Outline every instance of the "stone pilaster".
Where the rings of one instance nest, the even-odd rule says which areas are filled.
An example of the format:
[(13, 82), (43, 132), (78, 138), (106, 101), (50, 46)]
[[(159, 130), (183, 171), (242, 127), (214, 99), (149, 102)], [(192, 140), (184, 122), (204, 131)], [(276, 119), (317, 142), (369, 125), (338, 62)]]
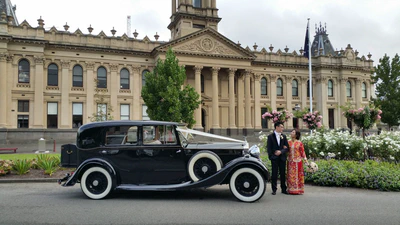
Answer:
[[(293, 111), (292, 108), (292, 81), (293, 77), (288, 75), (288, 76), (285, 77), (285, 79), (284, 83), (286, 83), (286, 97), (285, 95), (286, 101), (286, 109), (291, 112)], [(289, 119), (287, 123), (285, 124), (285, 128), (287, 129), (291, 129), (293, 128), (293, 124), (292, 119)]]
[(132, 118), (134, 119), (132, 120), (141, 120), (142, 118), (141, 116), (142, 112), (142, 108), (140, 100), (141, 92), (141, 84), (140, 67), (138, 66), (133, 66), (132, 70), (133, 72), (133, 78), (132, 87), (131, 87), (133, 90), (133, 105), (134, 113)]
[[(92, 62), (86, 62), (86, 117), (84, 117), (84, 120), (87, 119), (92, 116), (94, 112), (97, 112), (97, 106), (95, 106), (94, 97), (95, 92), (94, 92), (96, 84), (95, 85), (94, 79), (95, 81), (94, 72), (94, 65), (96, 65)], [(87, 122), (91, 122), (89, 121), (87, 120)]]
[(236, 128), (235, 111), (235, 97), (234, 89), (235, 81), (234, 83), (235, 76), (235, 72), (238, 70), (235, 68), (230, 68), (229, 71), (229, 111), (229, 128), (233, 129)]
[(361, 87), (361, 79), (356, 79), (355, 84), (355, 99), (356, 107), (357, 109), (361, 107), (362, 98)]
[[(67, 129), (73, 127), (69, 125), (73, 116), (69, 114), (70, 110), (66, 110), (70, 108), (69, 95), (72, 84), (71, 86), (71, 79), (72, 81), (71, 77), (72, 73), (70, 73), (70, 61), (62, 61), (61, 64), (61, 109), (59, 114), (61, 118), (60, 117), (61, 120), (59, 128), (63, 129)], [(85, 118), (83, 118), (83, 123), (85, 123)]]
[(214, 129), (218, 129), (220, 128), (219, 121), (219, 103), (218, 76), (218, 71), (221, 69), (218, 67), (213, 67), (212, 70), (212, 113), (213, 118), (212, 119), (212, 128)]
[(238, 124), (238, 128), (244, 128), (244, 120), (245, 116), (244, 107), (244, 95), (245, 97), (244, 88), (244, 74), (245, 73), (241, 72), (238, 77), (237, 84), (237, 101), (238, 101), (237, 105), (238, 111), (237, 109)]
[(254, 125), (255, 129), (260, 129), (262, 128), (261, 123), (261, 107), (260, 103), (261, 99), (261, 88), (260, 83), (261, 75), (259, 74), (255, 74), (254, 77), (255, 78), (254, 81), (255, 82), (254, 89), (254, 117), (255, 117), (254, 121)]
[[(195, 75), (195, 90), (199, 95), (199, 100), (201, 100), (201, 72), (203, 68), (203, 66), (196, 66), (194, 67)], [(196, 109), (194, 113), (196, 122), (194, 126), (195, 129), (203, 129), (202, 125), (201, 121), (202, 123), (201, 111), (202, 113), (201, 103), (197, 109)]]
[[(8, 95), (7, 94), (7, 54), (0, 54), (0, 107), (0, 128), (4, 128), (7, 127), (7, 100)], [(12, 96), (8, 97), (11, 98), (11, 97)]]
[[(342, 77), (338, 80), (340, 80), (340, 85), (339, 83), (340, 89), (340, 100), (339, 105), (345, 105), (347, 101), (346, 90), (346, 86), (347, 78)], [(340, 122), (340, 127), (343, 128), (347, 128), (347, 119), (342, 115), (343, 111), (343, 110), (339, 108)]]
[(251, 71), (247, 70), (245, 72), (245, 128), (249, 129), (252, 128), (251, 119), (252, 119), (251, 110), (251, 102), (250, 83), (250, 79)]
[[(35, 69), (34, 90), (34, 105), (33, 110), (34, 108), (33, 119), (33, 128), (44, 128), (44, 118), (46, 114), (47, 116), (47, 110), (45, 114), (43, 109), (47, 108), (44, 104), (44, 96), (43, 92), (44, 88), (44, 81), (43, 66), (44, 58), (40, 57), (35, 57)], [(32, 82), (32, 79), (29, 81)]]
[(317, 81), (316, 88), (317, 89), (316, 93), (320, 93), (316, 96), (316, 107), (317, 109), (320, 113), (323, 119), (323, 121), (322, 122), (325, 127), (329, 127), (329, 118), (327, 106), (327, 84), (326, 86), (327, 81), (326, 77), (318, 76), (316, 80)]
[(120, 108), (118, 104), (118, 100), (117, 99), (120, 87), (119, 81), (118, 69), (118, 65), (116, 64), (111, 64), (110, 67), (111, 72), (110, 74), (111, 78), (106, 80), (110, 80), (108, 89), (110, 90), (110, 101), (109, 103), (111, 107), (112, 105), (113, 111), (111, 114), (113, 116), (114, 120), (119, 120), (120, 118)]

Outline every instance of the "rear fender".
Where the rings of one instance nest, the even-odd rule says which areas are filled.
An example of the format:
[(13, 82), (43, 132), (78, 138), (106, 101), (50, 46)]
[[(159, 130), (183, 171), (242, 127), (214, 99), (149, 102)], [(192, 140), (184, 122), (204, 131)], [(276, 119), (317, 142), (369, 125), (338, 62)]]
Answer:
[(91, 158), (81, 163), (74, 173), (73, 174), (62, 186), (72, 186), (76, 184), (74, 183), (80, 182), (81, 177), (85, 171), (91, 167), (95, 166), (99, 166), (107, 170), (111, 175), (114, 185), (116, 182), (117, 173), (111, 164), (107, 161), (103, 159), (99, 158)]

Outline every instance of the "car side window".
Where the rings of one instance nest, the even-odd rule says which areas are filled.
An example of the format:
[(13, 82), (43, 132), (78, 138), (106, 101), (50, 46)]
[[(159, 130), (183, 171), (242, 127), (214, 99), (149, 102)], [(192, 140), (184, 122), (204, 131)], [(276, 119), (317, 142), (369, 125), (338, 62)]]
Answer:
[(173, 125), (167, 125), (165, 126), (164, 126), (160, 133), (161, 133), (160, 135), (161, 139), (160, 139), (162, 143), (167, 144), (173, 145), (177, 143), (175, 130)]
[(131, 144), (136, 145), (137, 143), (137, 126), (114, 126), (112, 127), (108, 127), (106, 131), (106, 145), (122, 145)]
[(146, 145), (159, 145), (163, 143), (160, 140), (161, 135), (160, 132), (160, 127), (163, 127), (161, 126), (143, 126), (143, 144)]

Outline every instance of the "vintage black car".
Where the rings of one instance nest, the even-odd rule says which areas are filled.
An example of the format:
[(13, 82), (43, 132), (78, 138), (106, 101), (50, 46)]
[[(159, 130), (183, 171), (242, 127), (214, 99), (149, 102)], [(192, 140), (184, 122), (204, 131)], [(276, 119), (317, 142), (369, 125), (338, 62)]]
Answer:
[[(266, 183), (269, 179), (269, 172), (259, 158), (260, 152), (258, 146), (249, 147), (247, 142), (189, 129), (175, 122), (147, 121), (105, 121), (86, 124), (80, 127), (77, 132), (76, 147), (62, 150), (61, 157), (61, 165), (65, 167), (77, 165), (75, 172), (58, 181), (63, 186), (72, 186), (76, 183), (80, 183), (83, 194), (92, 199), (101, 199), (107, 197), (112, 191), (117, 190), (149, 191), (178, 190), (209, 187), (218, 184), (228, 184), (233, 195), (238, 199), (245, 202), (253, 202), (259, 200), (263, 195), (266, 189)], [(209, 142), (210, 139), (221, 139), (221, 142)]]

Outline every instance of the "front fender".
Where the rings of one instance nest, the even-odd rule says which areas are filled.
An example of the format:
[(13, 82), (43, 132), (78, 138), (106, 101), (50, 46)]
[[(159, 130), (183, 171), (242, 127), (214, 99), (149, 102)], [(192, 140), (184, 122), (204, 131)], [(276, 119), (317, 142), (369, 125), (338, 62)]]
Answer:
[(101, 158), (91, 158), (82, 162), (73, 174), (73, 175), (68, 178), (68, 179), (62, 186), (66, 187), (67, 186), (72, 186), (79, 181), (83, 173), (89, 168), (93, 166), (100, 166), (106, 169), (112, 175), (113, 183), (115, 183), (116, 175), (117, 175), (115, 170), (111, 164), (107, 161)]
[(244, 166), (249, 166), (254, 167), (260, 171), (266, 181), (270, 181), (270, 176), (269, 172), (267, 168), (259, 159), (250, 156), (250, 155), (246, 155), (240, 158), (237, 158), (231, 161), (227, 164), (226, 163), (225, 168), (231, 172), (235, 170)]

